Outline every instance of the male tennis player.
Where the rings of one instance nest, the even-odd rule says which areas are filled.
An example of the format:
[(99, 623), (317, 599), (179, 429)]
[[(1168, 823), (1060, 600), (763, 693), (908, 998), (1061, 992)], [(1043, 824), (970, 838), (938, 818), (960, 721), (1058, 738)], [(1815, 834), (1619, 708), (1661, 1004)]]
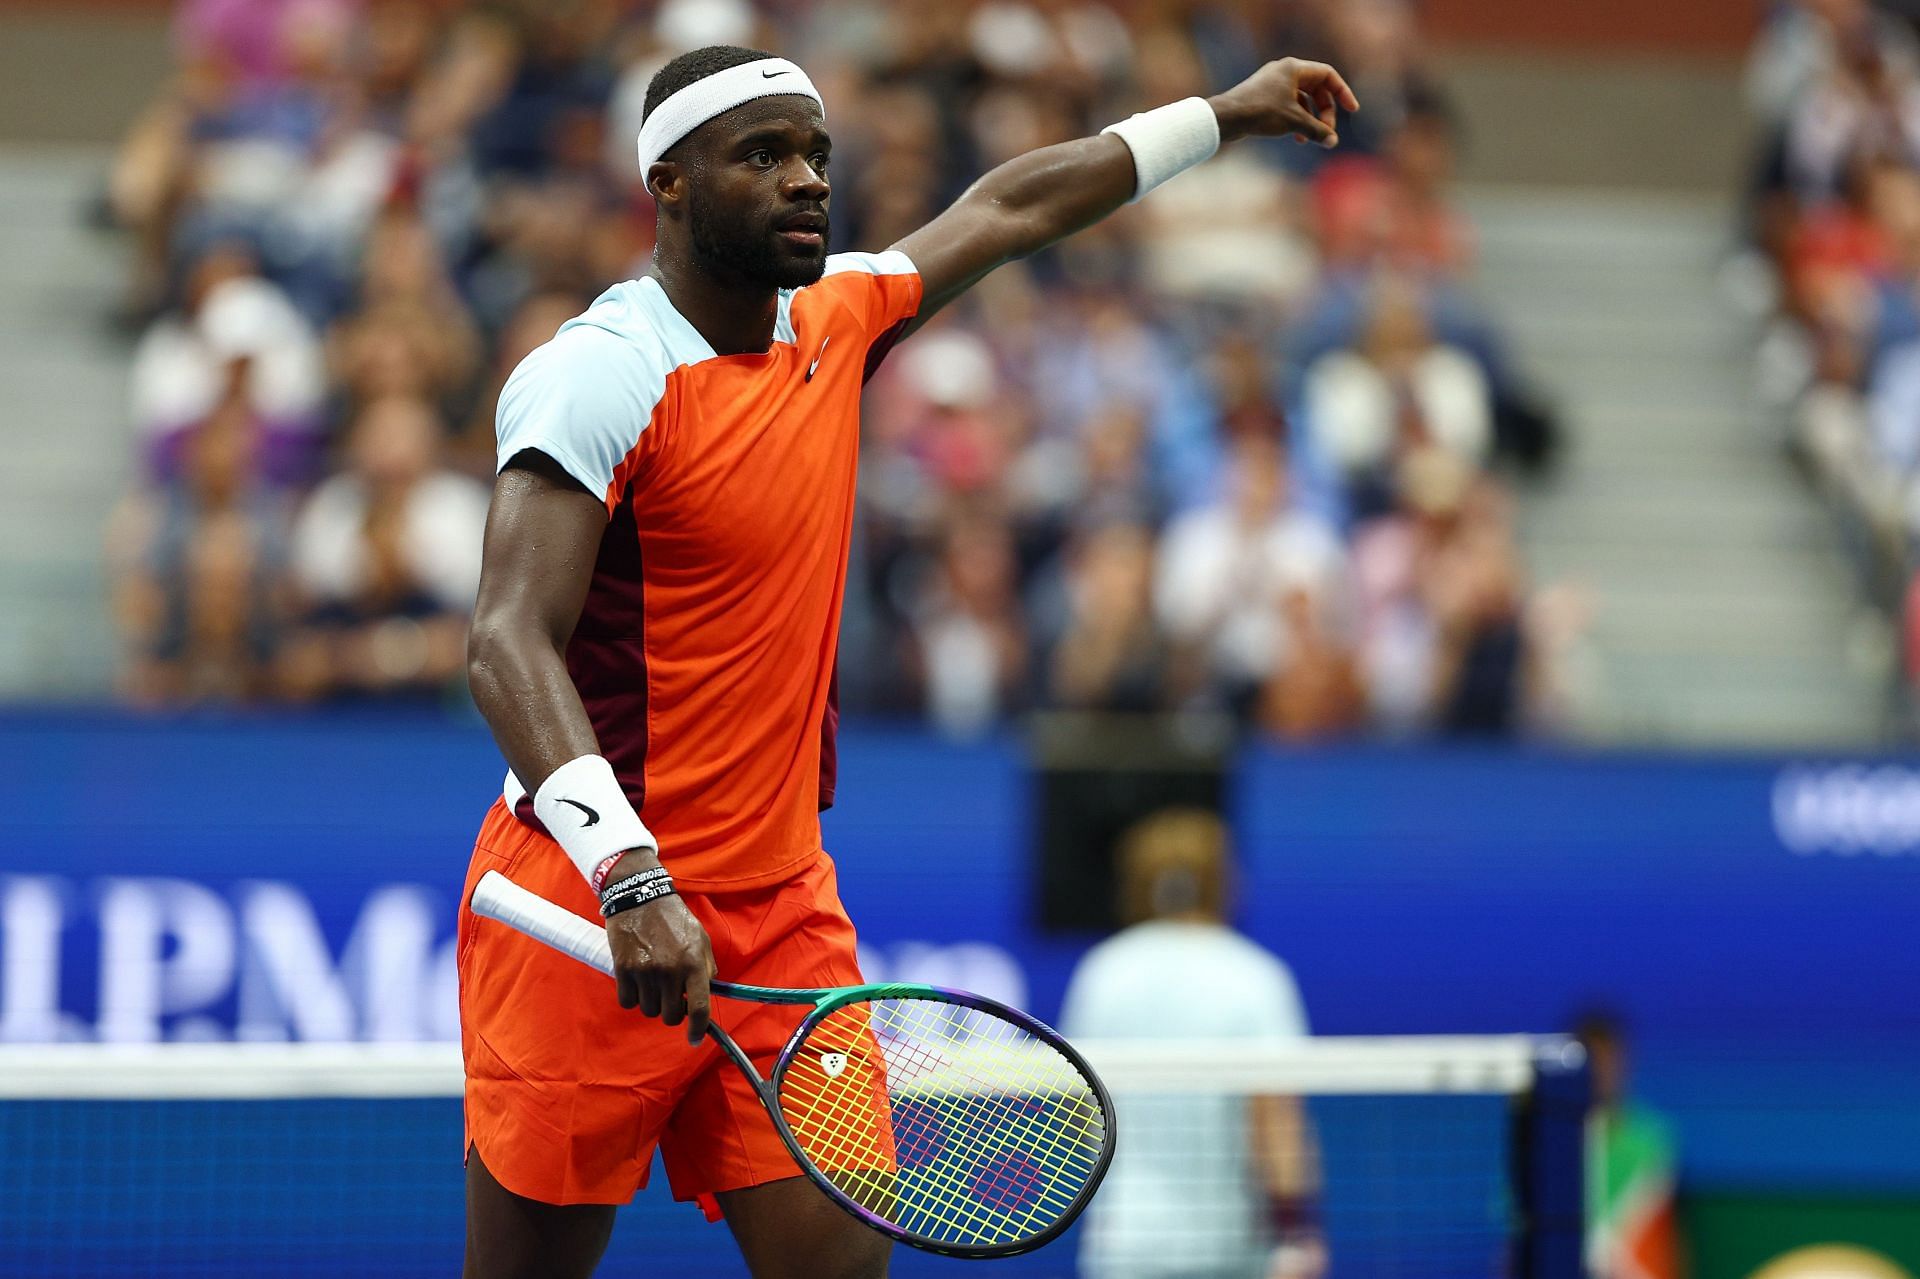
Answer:
[[(616, 1005), (597, 973), (463, 909), (458, 952), (466, 1077), (470, 1279), (589, 1276), (658, 1146), (675, 1194), (726, 1218), (755, 1279), (864, 1279), (885, 1274), (888, 1246), (800, 1178), (746, 1081), (704, 1037), (711, 977), (775, 987), (856, 983), (855, 933), (841, 905), (817, 818), (835, 791), (835, 649), (851, 528), (861, 385), (890, 346), (998, 265), (1043, 248), (1209, 157), (1225, 139), (1286, 135), (1334, 145), (1336, 111), (1358, 103), (1331, 67), (1288, 59), (1270, 64), (1229, 92), (1140, 113), (1097, 136), (1039, 150), (995, 168), (931, 223), (881, 254), (826, 254), (829, 138), (822, 99), (799, 66), (759, 51), (712, 46), (669, 62), (650, 83), (637, 152), (659, 212), (653, 275), (614, 286), (516, 369), (498, 405), (498, 469), (468, 660), (473, 691), (512, 770), (479, 835), (466, 888), (489, 868), (606, 925), (618, 973)], [(725, 1024), (748, 1054), (769, 1063), (797, 1015), (790, 1010), (734, 1003)]]

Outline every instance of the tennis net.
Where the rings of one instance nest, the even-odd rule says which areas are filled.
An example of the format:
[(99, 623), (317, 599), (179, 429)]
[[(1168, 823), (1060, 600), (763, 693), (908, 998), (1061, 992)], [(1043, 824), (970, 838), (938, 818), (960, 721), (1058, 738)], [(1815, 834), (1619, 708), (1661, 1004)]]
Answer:
[[(1310, 1231), (1338, 1279), (1572, 1279), (1580, 1273), (1580, 1128), (1586, 1091), (1578, 1046), (1560, 1040), (1513, 1036), (1310, 1040), (1288, 1045), (1113, 1043), (1082, 1046), (1117, 1098), (1119, 1155), (1094, 1208), (1068, 1237), (1037, 1254), (996, 1263), (995, 1274), (1030, 1277), (1247, 1279), (1267, 1273), (1274, 1202), (1286, 1204), (1288, 1232)], [(119, 1279), (123, 1276), (443, 1276), (457, 1273), (463, 1238), (459, 1061), (450, 1045), (55, 1045), (0, 1048), (0, 1279)], [(661, 1177), (623, 1213), (602, 1275), (740, 1275), (727, 1233), (669, 1199)], [(896, 1250), (895, 1276), (945, 1274), (961, 1263)]]

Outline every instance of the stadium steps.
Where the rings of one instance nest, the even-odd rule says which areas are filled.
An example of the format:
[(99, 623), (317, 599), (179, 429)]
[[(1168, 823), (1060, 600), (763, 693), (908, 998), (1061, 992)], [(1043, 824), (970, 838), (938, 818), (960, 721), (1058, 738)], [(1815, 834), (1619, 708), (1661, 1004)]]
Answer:
[(125, 280), (120, 245), (87, 229), (84, 213), (104, 173), (107, 153), (93, 147), (0, 147), (0, 387), (4, 387), (0, 513), (0, 700), (98, 697), (110, 690), (115, 658), (103, 563), (103, 523), (127, 483), (131, 459), (125, 400), (127, 345), (105, 325)]
[(1560, 473), (1522, 496), (1523, 548), (1536, 579), (1585, 584), (1597, 605), (1578, 726), (1591, 740), (1691, 746), (1866, 746), (1889, 732), (1890, 642), (1885, 625), (1862, 599), (1834, 528), (1794, 472), (1751, 388), (1751, 335), (1724, 305), (1715, 278), (1732, 220), (1724, 199), (1668, 194), (1508, 187), (1476, 189), (1469, 203), (1481, 237), (1479, 288), (1514, 337), (1523, 365), (1558, 403), (1569, 442)]

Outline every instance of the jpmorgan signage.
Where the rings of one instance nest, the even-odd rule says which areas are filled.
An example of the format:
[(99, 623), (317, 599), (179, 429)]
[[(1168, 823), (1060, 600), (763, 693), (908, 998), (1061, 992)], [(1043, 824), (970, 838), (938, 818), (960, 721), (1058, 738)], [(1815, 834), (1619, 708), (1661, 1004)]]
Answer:
[[(223, 891), (192, 880), (166, 877), (110, 877), (82, 883), (51, 875), (0, 876), (0, 1041), (314, 1040), (411, 1041), (458, 1038), (456, 955), (447, 895), (424, 884), (381, 884), (359, 902), (341, 945), (330, 942), (312, 899), (301, 886), (285, 881), (243, 881)], [(862, 948), (862, 967), (870, 978), (971, 988), (1020, 1005), (1027, 995), (1019, 960), (998, 945), (902, 941)]]
[(1845, 764), (1789, 767), (1780, 773), (1773, 789), (1772, 808), (1775, 831), (1783, 847), (1803, 855), (1830, 854), (1838, 856), (1920, 856), (1920, 768), (1897, 764)]
[[(342, 947), (328, 941), (307, 891), (285, 881), (245, 881), (224, 892), (192, 880), (166, 877), (113, 877), (81, 883), (55, 876), (15, 875), (0, 880), (0, 1039), (15, 1041), (90, 1039), (118, 1042), (172, 1040), (417, 1040), (457, 1038), (457, 1001), (450, 911), (443, 895), (419, 884), (380, 886), (362, 901)], [(78, 989), (64, 968), (73, 964), (94, 975), (93, 990)]]

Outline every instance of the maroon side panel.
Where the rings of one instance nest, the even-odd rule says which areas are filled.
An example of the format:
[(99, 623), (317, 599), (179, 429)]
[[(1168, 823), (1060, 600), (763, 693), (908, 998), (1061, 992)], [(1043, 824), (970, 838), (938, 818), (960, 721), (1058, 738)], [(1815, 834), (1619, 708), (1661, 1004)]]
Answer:
[(834, 803), (837, 780), (837, 732), (839, 721), (837, 666), (830, 680), (829, 694), (821, 723), (821, 746), (819, 776), (819, 809), (826, 812)]
[(607, 758), (637, 811), (644, 804), (647, 743), (648, 682), (644, 642), (644, 595), (640, 543), (634, 511), (635, 494), (631, 485), (611, 517), (604, 534), (583, 610), (566, 652), (567, 667), (597, 736), (602, 755)]

